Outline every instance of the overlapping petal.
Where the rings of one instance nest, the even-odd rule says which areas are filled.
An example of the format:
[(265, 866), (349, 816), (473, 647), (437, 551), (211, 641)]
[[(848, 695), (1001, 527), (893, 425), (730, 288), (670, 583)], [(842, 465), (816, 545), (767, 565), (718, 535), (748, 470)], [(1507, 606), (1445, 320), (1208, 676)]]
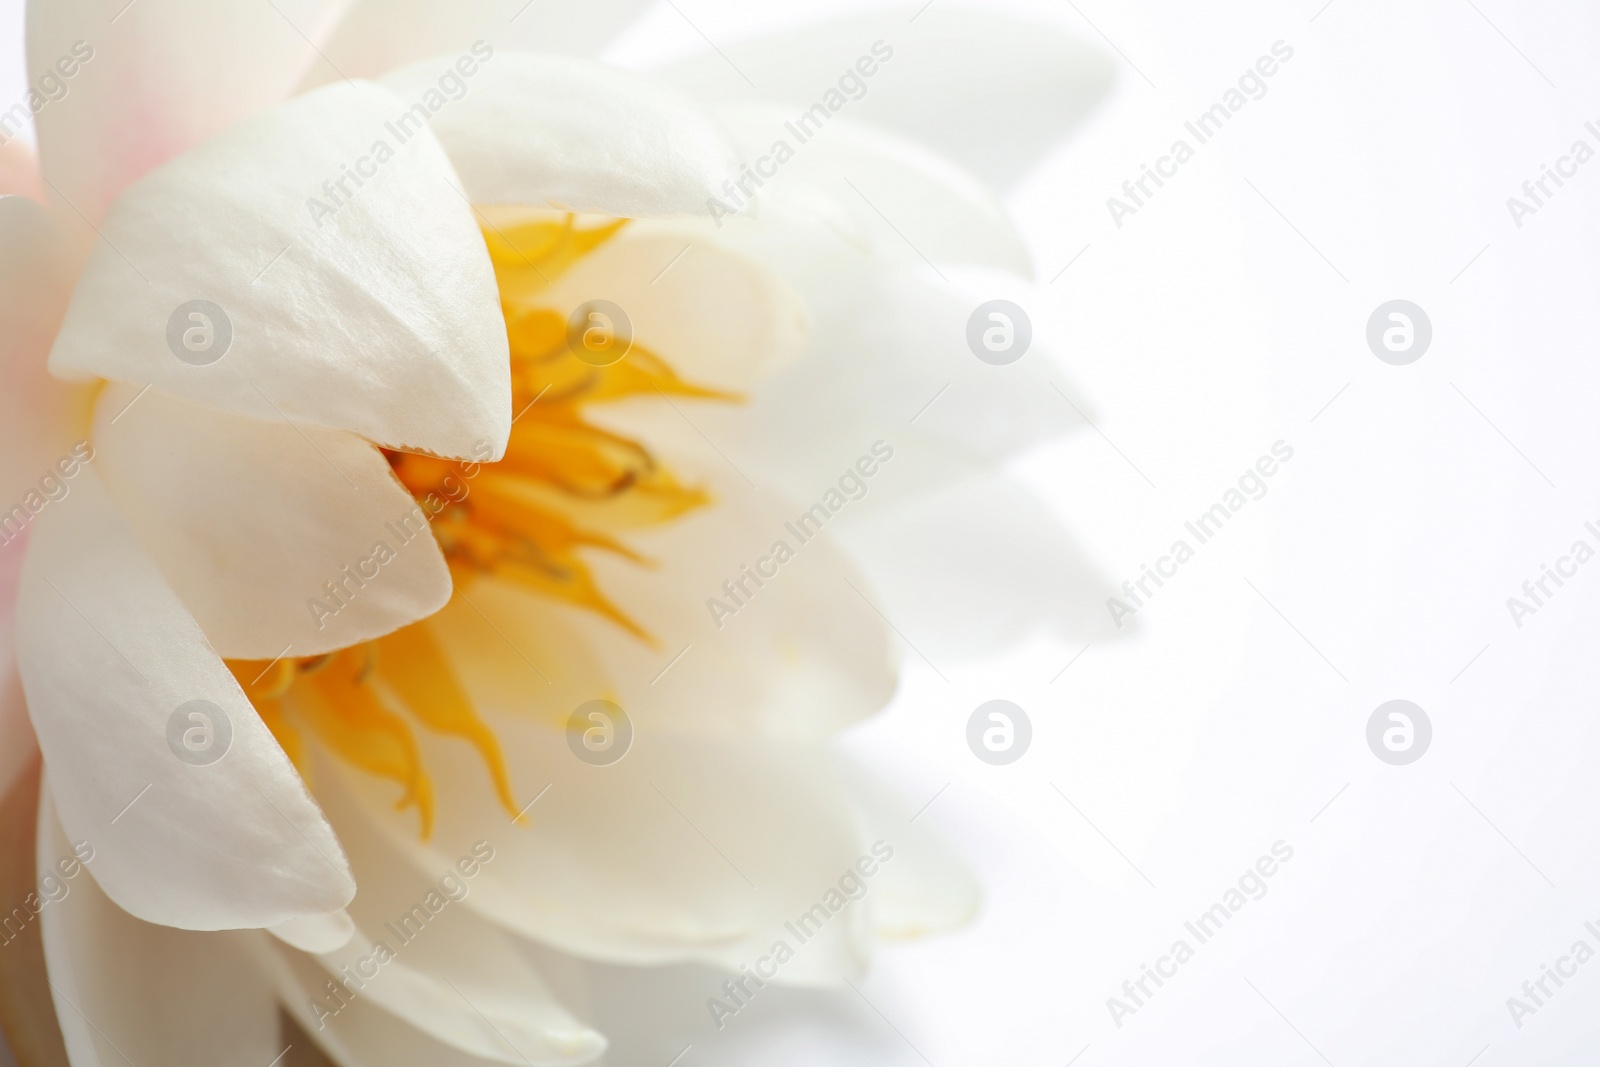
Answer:
[[(791, 115), (772, 105), (735, 104), (718, 109), (718, 115), (737, 139), (752, 176), (742, 173), (740, 195), (718, 192), (726, 206), (744, 208), (746, 191), (754, 192), (762, 213), (775, 206), (791, 225), (804, 225), (806, 212), (821, 191), (853, 217), (852, 233), (868, 234), (873, 251), (913, 258), (924, 256), (936, 263), (966, 263), (996, 267), (1024, 276), (1031, 275), (1031, 260), (1026, 245), (991, 193), (975, 178), (951, 161), (907, 138), (840, 116), (817, 128), (803, 144), (795, 146)], [(777, 150), (780, 141), (793, 151), (792, 157)]]
[(33, 534), (18, 597), (17, 655), (30, 716), (53, 781), (59, 817), (68, 836), (95, 848), (94, 877), (117, 906), (146, 921), (193, 930), (272, 926), (300, 916), (325, 914), (345, 906), (354, 891), (337, 842), (295, 771), (176, 595), (144, 551), (92, 468), (79, 472), (69, 495), (44, 511)]
[(214, 135), (234, 121), (279, 103), (317, 60), (316, 43), (330, 33), (346, 0), (276, 0), (266, 4), (243, 0), (139, 0), (137, 4), (109, 5), (93, 0), (54, 0), (27, 4), (27, 58), (31, 84), (45, 89), (35, 118), (44, 171), (52, 197), (68, 202), (60, 214), (80, 224), (86, 241), (95, 237), (89, 227), (102, 220), (115, 197), (138, 177)]
[(409, 66), (386, 77), (383, 82), (407, 100), (426, 99), (431, 92), (444, 101), (432, 116), (432, 128), (460, 174), (467, 193), (476, 204), (548, 205), (568, 210), (630, 217), (705, 214), (708, 196), (735, 171), (732, 143), (706, 112), (675, 91), (628, 73), (582, 60), (479, 48), (462, 56), (441, 56)]
[(97, 405), (94, 432), (99, 470), (118, 507), (218, 653), (229, 658), (268, 660), (320, 654), (369, 640), (437, 611), (450, 597), (450, 573), (427, 527), (428, 517), (396, 479), (381, 452), (352, 433), (246, 418), (125, 385), (108, 386)]
[(80, 280), (49, 361), (53, 372), (153, 385), (169, 394), (262, 420), (291, 421), (352, 431), (384, 446), (458, 457), (500, 454), (511, 422), (507, 341), (487, 249), (449, 161), (423, 123), (406, 121), (408, 102), (373, 84), (329, 86), (242, 122), (146, 176), (119, 199)]
[[(795, 119), (815, 105), (890, 128), (958, 162), (997, 188), (1005, 189), (1077, 125), (1107, 93), (1117, 71), (1105, 54), (1057, 26), (982, 10), (938, 5), (906, 6), (833, 20), (729, 44), (668, 66), (656, 74), (707, 102), (773, 102), (790, 109)], [(873, 61), (874, 74), (862, 78), (861, 60)], [(754, 85), (738, 72), (760, 73)]]
[(166, 1067), (258, 1067), (284, 1052), (278, 1033), (278, 1010), (270, 986), (254, 973), (240, 946), (241, 933), (200, 933), (139, 920), (108, 898), (90, 874), (102, 858), (86, 842), (69, 840), (55, 816), (48, 781), (41, 793), (37, 854), (41, 883), (48, 885), (40, 911), (47, 968), (57, 1016), (72, 1067), (124, 1067), (128, 1064), (160, 1064)]
[(550, 55), (593, 56), (649, 6), (648, 0), (453, 0), (447, 4), (429, 0), (355, 0), (322, 50), (332, 66), (321, 65), (309, 71), (305, 85), (316, 86), (339, 78), (333, 67), (350, 78), (376, 78), (434, 55), (469, 53), (474, 42), (487, 41), (498, 49), (520, 49)]

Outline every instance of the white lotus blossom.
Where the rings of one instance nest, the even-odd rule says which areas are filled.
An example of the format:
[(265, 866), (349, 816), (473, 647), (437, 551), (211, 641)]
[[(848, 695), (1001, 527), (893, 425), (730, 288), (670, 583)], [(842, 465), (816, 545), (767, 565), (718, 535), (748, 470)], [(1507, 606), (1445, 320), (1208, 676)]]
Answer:
[[(38, 169), (8, 144), (0, 212), (0, 556), (17, 568), (6, 735), (36, 738), (43, 773), (13, 777), (8, 835), (37, 803), (34, 846), (7, 838), (9, 885), (38, 880), (7, 939), (38, 923), (46, 975), (0, 957), (6, 1000), (47, 989), (59, 1030), (7, 1010), (8, 1035), (25, 1062), (61, 1046), (71, 1064), (267, 1064), (284, 1049), (281, 1009), (337, 1064), (589, 1063), (604, 1055), (608, 1038), (538, 960), (565, 957), (633, 967), (700, 962), (725, 976), (702, 999), (719, 1027), (771, 984), (834, 986), (863, 972), (874, 941), (950, 930), (975, 913), (978, 883), (871, 773), (843, 762), (832, 740), (889, 702), (905, 659), (937, 665), (1002, 646), (1041, 626), (1081, 631), (1089, 572), (1050, 516), (996, 471), (1000, 460), (1075, 423), (1044, 354), (1002, 370), (966, 351), (970, 298), (939, 267), (1030, 271), (1024, 244), (982, 182), (922, 143), (907, 84), (950, 96), (945, 126), (987, 144), (967, 103), (1032, 88), (1069, 118), (1101, 75), (1081, 54), (1037, 29), (961, 14), (847, 22), (707, 61), (759, 66), (766, 99), (693, 61), (648, 80), (586, 59), (639, 5), (251, 3), (141, 0), (118, 13), (82, 0), (29, 6), (29, 72), (66, 88), (37, 107)], [(940, 59), (952, 49), (1010, 63), (1012, 79), (979, 89)], [(1025, 161), (1020, 142), (992, 152), (998, 171)], [(805, 86), (817, 55), (836, 73)]]

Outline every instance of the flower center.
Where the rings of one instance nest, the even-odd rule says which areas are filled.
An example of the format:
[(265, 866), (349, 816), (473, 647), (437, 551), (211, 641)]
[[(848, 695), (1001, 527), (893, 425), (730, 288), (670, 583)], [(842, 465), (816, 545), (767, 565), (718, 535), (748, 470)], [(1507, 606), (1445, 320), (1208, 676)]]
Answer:
[[(475, 582), (493, 577), (596, 613), (651, 645), (655, 640), (601, 589), (580, 550), (598, 550), (650, 565), (614, 535), (627, 528), (664, 523), (711, 502), (704, 490), (683, 484), (643, 443), (603, 429), (585, 418), (586, 405), (651, 394), (732, 401), (738, 396), (692, 385), (648, 349), (634, 342), (621, 360), (601, 367), (575, 353), (565, 316), (540, 302), (551, 282), (622, 229), (627, 219), (583, 227), (573, 215), (537, 214), (503, 226), (488, 223), (483, 230), (497, 279), (510, 345), (514, 420), (504, 458), (491, 464), (385, 451), (393, 470), (432, 521), (432, 531), (449, 565), (457, 597)], [(414, 725), (465, 740), (478, 749), (504, 808), (517, 813), (498, 739), (478, 714), (445, 654), (426, 625), (417, 623), (369, 643), (321, 656), (266, 661), (227, 661), (230, 669), (301, 774), (307, 774), (303, 728), (351, 765), (402, 786), (397, 808), (417, 807), (424, 839), (431, 835), (435, 799), (413, 732)]]

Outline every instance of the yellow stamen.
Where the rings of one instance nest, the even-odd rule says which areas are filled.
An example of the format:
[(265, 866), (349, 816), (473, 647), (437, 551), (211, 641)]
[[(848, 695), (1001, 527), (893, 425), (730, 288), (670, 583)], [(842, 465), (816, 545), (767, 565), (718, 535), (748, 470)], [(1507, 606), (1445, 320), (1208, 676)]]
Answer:
[(477, 714), (445, 656), (424, 623), (415, 623), (378, 640), (380, 678), (394, 691), (406, 709), (426, 727), (435, 732), (463, 738), (474, 745), (489, 768), (499, 800), (512, 816), (519, 810), (513, 800), (510, 781), (496, 736)]
[(343, 650), (303, 673), (309, 692), (296, 704), (296, 712), (307, 721), (319, 740), (342, 758), (366, 772), (400, 783), (405, 791), (395, 808), (417, 807), (424, 840), (431, 836), (434, 814), (432, 783), (421, 763), (414, 736), (404, 719), (383, 705), (369, 681), (376, 652), (370, 645)]
[[(387, 453), (395, 474), (415, 497), (448, 502), (432, 516), (432, 528), (459, 590), (486, 576), (508, 581), (595, 613), (654, 646), (652, 636), (604, 593), (581, 552), (601, 550), (644, 567), (652, 564), (608, 532), (664, 523), (711, 502), (704, 489), (683, 484), (645, 445), (587, 421), (585, 406), (643, 395), (735, 402), (742, 397), (687, 382), (649, 348), (635, 342), (619, 362), (596, 368), (570, 351), (565, 316), (539, 302), (550, 283), (621, 230), (628, 220), (592, 221), (521, 209), (483, 209), (484, 237), (500, 288), (510, 346), (514, 420), (504, 459), (494, 464), (466, 464), (416, 454)], [(318, 657), (228, 663), (264, 721), (303, 775), (308, 771), (300, 725), (349, 764), (402, 786), (398, 808), (417, 807), (424, 839), (431, 835), (434, 817), (434, 791), (406, 716), (430, 730), (473, 744), (488, 769), (501, 805), (515, 814), (512, 785), (498, 740), (481, 718), (426, 623), (417, 623), (370, 643)]]

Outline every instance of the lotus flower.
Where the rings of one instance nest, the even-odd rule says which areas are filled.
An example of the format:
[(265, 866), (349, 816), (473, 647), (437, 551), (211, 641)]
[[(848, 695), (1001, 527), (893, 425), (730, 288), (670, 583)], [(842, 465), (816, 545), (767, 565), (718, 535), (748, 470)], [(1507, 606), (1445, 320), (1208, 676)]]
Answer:
[(947, 283), (939, 263), (1028, 271), (1023, 244), (978, 181), (894, 127), (909, 86), (942, 69), (951, 126), (984, 147), (968, 104), (1018, 87), (962, 85), (942, 56), (1006, 60), (1047, 99), (1081, 102), (1104, 68), (1037, 29), (935, 12), (881, 29), (858, 21), (740, 52), (774, 84), (799, 76), (762, 57), (840, 56), (804, 111), (723, 91), (729, 72), (691, 61), (653, 81), (581, 58), (628, 21), (633, 6), (302, 4), (139, 1), (118, 12), (78, 1), (30, 5), (27, 43), (40, 164), (9, 146), (0, 199), (0, 557), (14, 576), (16, 675), (6, 688), (8, 917), (0, 950), (6, 1032), (23, 1063), (269, 1064), (308, 1039), (336, 1064), (589, 1063), (606, 1054), (599, 1020), (628, 1016), (578, 987), (583, 966), (704, 965), (702, 1028), (722, 1029), (770, 985), (833, 986), (861, 974), (873, 943), (957, 927), (977, 908), (977, 883), (891, 791), (838, 754), (835, 735), (889, 703), (906, 654), (933, 665), (994, 648), (1042, 624), (1077, 629), (1087, 576), (1045, 512), (993, 471), (996, 461), (1071, 424), (1040, 357), (998, 373), (965, 350), (971, 299)]

